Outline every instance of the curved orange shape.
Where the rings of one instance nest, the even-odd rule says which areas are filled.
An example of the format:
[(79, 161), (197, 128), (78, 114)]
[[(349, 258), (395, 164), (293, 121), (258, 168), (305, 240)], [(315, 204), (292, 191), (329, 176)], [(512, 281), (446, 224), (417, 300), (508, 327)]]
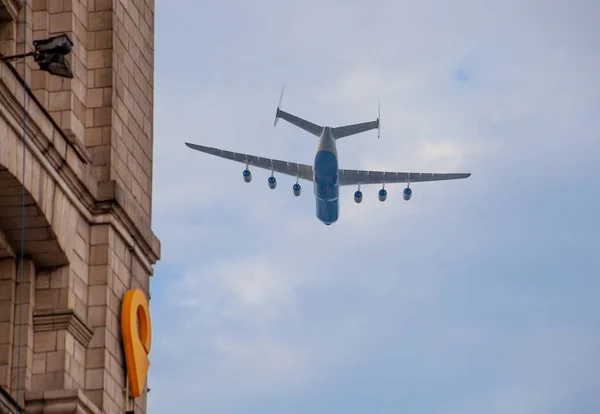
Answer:
[(140, 289), (131, 289), (126, 292), (122, 304), (122, 320), (121, 324), (127, 370), (127, 374), (129, 378), (131, 397), (140, 397), (146, 383), (149, 367), (150, 366), (149, 357), (151, 346), (152, 329), (148, 302), (145, 293)]

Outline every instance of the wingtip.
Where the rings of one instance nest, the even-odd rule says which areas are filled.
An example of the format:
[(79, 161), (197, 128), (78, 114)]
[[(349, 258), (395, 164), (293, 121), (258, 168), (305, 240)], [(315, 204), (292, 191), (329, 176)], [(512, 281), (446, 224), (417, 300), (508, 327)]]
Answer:
[(189, 143), (190, 142), (185, 142), (185, 144), (188, 148), (196, 150), (198, 150), (198, 148), (199, 148), (197, 144)]

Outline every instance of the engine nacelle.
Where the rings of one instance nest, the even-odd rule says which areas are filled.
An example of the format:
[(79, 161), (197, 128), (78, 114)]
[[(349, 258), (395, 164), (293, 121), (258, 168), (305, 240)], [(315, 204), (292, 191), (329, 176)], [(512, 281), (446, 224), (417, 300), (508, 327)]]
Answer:
[(412, 195), (412, 190), (408, 187), (404, 189), (403, 193), (403, 197), (406, 201), (410, 200)]
[(251, 182), (252, 178), (252, 176), (251, 172), (247, 169), (243, 171), (243, 177), (245, 182), (247, 183)]
[(268, 182), (270, 189), (275, 189), (277, 185), (277, 182), (275, 177), (274, 176), (270, 176), (268, 179)]
[(300, 196), (301, 192), (301, 186), (297, 183), (293, 185), (293, 192), (296, 197)]
[(379, 201), (383, 202), (386, 201), (387, 197), (387, 192), (386, 190), (382, 188), (379, 192), (378, 195)]
[(357, 203), (361, 203), (363, 198), (363, 195), (361, 191), (359, 190), (357, 190), (354, 194), (354, 201)]

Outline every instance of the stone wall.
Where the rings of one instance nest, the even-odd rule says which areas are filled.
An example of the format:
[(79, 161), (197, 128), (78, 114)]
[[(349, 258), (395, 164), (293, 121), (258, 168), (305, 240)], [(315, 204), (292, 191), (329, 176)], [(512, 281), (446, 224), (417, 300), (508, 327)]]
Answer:
[[(126, 290), (140, 288), (148, 294), (152, 267), (160, 256), (160, 243), (151, 230), (153, 119), (153, 42), (154, 2), (150, 0), (28, 0), (26, 9), (20, 0), (0, 0), (0, 52), (6, 55), (32, 49), (32, 41), (67, 32), (74, 44), (73, 53), (69, 56), (75, 79), (60, 78), (40, 71), (32, 58), (0, 66), (0, 409), (14, 410), (14, 398), (30, 413), (41, 413), (51, 407), (60, 412), (111, 413), (124, 412), (127, 405), (125, 399), (126, 372), (120, 328), (120, 305)], [(128, 405), (138, 414), (146, 413), (146, 398), (145, 394)], [(25, 232), (21, 225), (23, 184), (25, 188)], [(32, 88), (24, 104), (22, 78)], [(27, 113), (25, 145), (22, 140), (24, 107)], [(25, 154), (25, 175), (22, 166), (23, 150)], [(27, 9), (27, 27), (22, 23)], [(22, 251), (25, 259), (21, 269), (20, 260)]]

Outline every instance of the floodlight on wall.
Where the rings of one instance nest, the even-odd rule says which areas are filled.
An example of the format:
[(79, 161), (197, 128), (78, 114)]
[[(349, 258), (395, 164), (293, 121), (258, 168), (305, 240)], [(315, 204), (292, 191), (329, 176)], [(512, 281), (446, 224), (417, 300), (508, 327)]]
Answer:
[(74, 76), (69, 63), (65, 56), (57, 54), (41, 53), (40, 54), (34, 55), (34, 59), (38, 64), (41, 70), (48, 72), (53, 75), (69, 78), (73, 78)]
[(34, 49), (39, 53), (56, 54), (65, 55), (69, 54), (72, 50), (73, 43), (66, 34), (63, 34), (46, 39), (33, 41)]
[(29, 56), (33, 56), (40, 69), (56, 76), (70, 78), (74, 77), (71, 67), (65, 55), (69, 54), (72, 50), (73, 43), (66, 34), (61, 34), (47, 39), (37, 40), (33, 42), (34, 47), (34, 51), (23, 54), (0, 57), (0, 61), (9, 61)]

